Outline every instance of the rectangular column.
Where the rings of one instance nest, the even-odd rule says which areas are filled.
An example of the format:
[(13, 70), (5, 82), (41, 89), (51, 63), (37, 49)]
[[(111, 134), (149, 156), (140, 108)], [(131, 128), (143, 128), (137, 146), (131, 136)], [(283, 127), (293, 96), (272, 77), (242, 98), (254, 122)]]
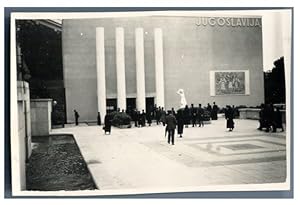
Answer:
[(165, 107), (164, 96), (164, 77), (163, 58), (163, 40), (162, 29), (160, 28), (155, 28), (154, 31), (154, 36), (155, 56), (155, 75), (156, 95), (156, 102), (157, 106)]
[(116, 30), (116, 64), (117, 84), (117, 105), (120, 110), (126, 110), (126, 91), (125, 72), (125, 64), (124, 45), (124, 28), (120, 27), (117, 27)]
[[(105, 51), (104, 32), (104, 28), (102, 27), (97, 27), (96, 30), (96, 53), (97, 73), (97, 92), (98, 108), (98, 112), (100, 112), (101, 120), (103, 122), (104, 122), (104, 118), (106, 114), (106, 90), (105, 71)], [(96, 112), (95, 115), (96, 117)]]
[(145, 89), (145, 77), (144, 58), (144, 33), (143, 28), (136, 28), (135, 33), (135, 38), (136, 58), (136, 76), (137, 96), (136, 100), (137, 104), (137, 110), (142, 111), (142, 110), (146, 110)]

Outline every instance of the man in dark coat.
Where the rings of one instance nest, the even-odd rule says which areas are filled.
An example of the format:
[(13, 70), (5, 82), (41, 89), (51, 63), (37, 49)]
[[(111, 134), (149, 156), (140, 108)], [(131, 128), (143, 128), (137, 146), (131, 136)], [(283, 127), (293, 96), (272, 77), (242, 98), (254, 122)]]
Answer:
[(228, 131), (233, 131), (234, 127), (233, 115), (233, 111), (231, 107), (228, 105), (226, 106), (227, 108), (225, 112), (225, 119), (227, 120), (227, 124), (226, 127), (230, 130)]
[(155, 116), (157, 125), (160, 124), (161, 112), (161, 107), (159, 106), (157, 110), (156, 108)]
[(191, 109), (190, 107), (191, 112), (190, 110), (192, 121), (192, 127), (195, 127), (197, 118), (197, 109), (193, 106), (195, 105), (191, 104)]
[(151, 126), (152, 122), (152, 113), (153, 112), (150, 111), (146, 112), (146, 117), (148, 125)]
[(177, 122), (175, 117), (176, 116), (172, 115), (171, 111), (168, 111), (168, 115), (166, 117), (166, 123), (167, 127), (166, 128), (168, 132), (168, 142), (170, 145), (171, 140), (172, 141), (172, 145), (174, 145), (174, 135)]
[(142, 126), (143, 128), (146, 124), (146, 114), (144, 110), (142, 110), (141, 117)]
[(161, 115), (160, 120), (163, 124), (163, 126), (165, 126), (166, 120), (166, 113), (163, 107), (161, 109)]
[(203, 109), (201, 104), (199, 104), (198, 111), (197, 116), (198, 114), (199, 127), (202, 127), (200, 126), (204, 127), (204, 121), (203, 123), (204, 119), (204, 109)]
[(212, 108), (210, 104), (208, 102), (206, 109), (209, 113), (210, 114), (210, 118), (211, 118), (212, 110)]
[(176, 117), (176, 113), (173, 107), (171, 109), (172, 114)]
[(213, 103), (212, 112), (211, 116), (212, 120), (217, 120), (218, 118), (218, 116), (217, 116), (219, 108), (218, 107), (215, 103), (214, 101)]
[(132, 120), (134, 121), (135, 127), (138, 127), (138, 117), (139, 119), (138, 113), (136, 109), (135, 108), (132, 112)]
[(178, 137), (182, 137), (184, 126), (183, 110), (181, 109), (180, 108), (177, 112), (176, 118), (177, 122), (177, 134), (180, 136)]
[(271, 127), (273, 123), (274, 109), (272, 104), (268, 104), (270, 105), (265, 105), (265, 111), (264, 115), (265, 119), (266, 132), (269, 132)]
[(75, 123), (76, 127), (78, 125), (78, 121), (79, 117), (80, 117), (78, 112), (75, 110), (74, 111)]
[(188, 126), (190, 123), (190, 111), (188, 107), (188, 106), (187, 104), (183, 111), (183, 115), (185, 127), (188, 128)]
[(142, 113), (139, 111), (137, 111), (138, 121), (138, 127), (142, 127)]
[(265, 105), (263, 104), (261, 104), (261, 108), (259, 114), (259, 127), (256, 129), (261, 130), (265, 127), (266, 127), (265, 118)]

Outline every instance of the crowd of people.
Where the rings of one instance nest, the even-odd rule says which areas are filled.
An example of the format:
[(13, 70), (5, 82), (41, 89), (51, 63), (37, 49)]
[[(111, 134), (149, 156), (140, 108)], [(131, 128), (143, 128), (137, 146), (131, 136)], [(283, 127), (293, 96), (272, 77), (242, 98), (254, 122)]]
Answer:
[[(219, 110), (218, 106), (214, 102), (212, 107), (208, 102), (207, 107), (203, 107), (200, 103), (198, 108), (193, 106), (195, 105), (191, 104), (190, 108), (187, 104), (184, 109), (180, 109), (176, 112), (173, 107), (172, 109), (171, 107), (170, 113), (177, 117), (175, 118), (180, 118), (179, 122), (180, 120), (187, 128), (191, 123), (193, 127), (197, 126), (198, 123), (199, 127), (203, 127), (204, 125), (203, 121), (207, 118), (214, 120), (218, 120), (217, 114)], [(168, 114), (164, 108), (165, 107), (157, 107), (156, 104), (153, 108), (146, 112), (144, 110), (140, 111), (139, 111), (135, 109), (132, 111), (128, 113), (131, 117), (134, 122), (134, 126), (137, 127), (142, 127), (146, 126), (146, 122), (150, 127), (154, 121), (157, 125), (162, 124), (164, 127), (166, 123), (166, 118)]]
[[(122, 111), (118, 110), (117, 112), (125, 112), (130, 116), (134, 123), (134, 127), (145, 127), (146, 125), (151, 126), (154, 121), (158, 125), (162, 124), (165, 128), (165, 135), (168, 135), (168, 144), (174, 144), (174, 140), (175, 130), (177, 127), (177, 133), (180, 138), (183, 137), (183, 130), (191, 125), (194, 127), (204, 127), (204, 121), (214, 120), (218, 120), (218, 113), (221, 111), (214, 101), (212, 107), (209, 103), (204, 108), (200, 103), (197, 108), (192, 103), (190, 107), (187, 104), (185, 107), (175, 111), (174, 108), (166, 112), (163, 107), (157, 107), (156, 104), (153, 108), (146, 112), (144, 110), (140, 111), (135, 109), (130, 112)], [(258, 129), (261, 130), (265, 129), (266, 133), (270, 131), (275, 132), (279, 128), (284, 132), (281, 113), (278, 107), (275, 110), (273, 104), (266, 104), (268, 105), (261, 104), (261, 109), (259, 113), (259, 125)], [(237, 109), (233, 106), (227, 105), (225, 109), (223, 110), (226, 121), (226, 128), (231, 132), (234, 128), (234, 119), (237, 115)], [(103, 129), (105, 133), (109, 133), (110, 135), (112, 122), (111, 115), (108, 114), (105, 116)], [(78, 125), (78, 120), (79, 116), (78, 112), (74, 109), (75, 120), (75, 124)], [(98, 112), (97, 120), (99, 125), (101, 125), (100, 113)]]
[[(206, 106), (202, 107), (200, 103), (197, 108), (192, 103), (190, 107), (187, 105), (182, 109), (176, 111), (172, 108), (166, 112), (164, 108), (156, 105), (151, 109), (146, 112), (144, 110), (140, 111), (135, 109), (131, 111), (126, 111), (122, 110), (122, 112), (126, 112), (129, 116), (130, 115), (135, 127), (140, 127), (151, 126), (153, 122), (158, 125), (162, 125), (166, 127), (165, 130), (165, 135), (168, 135), (168, 142), (174, 144), (174, 137), (176, 127), (177, 129), (177, 133), (179, 137), (183, 137), (183, 130), (191, 125), (193, 127), (204, 127), (205, 121), (214, 120), (218, 120), (218, 114), (220, 110), (214, 101), (212, 107), (209, 102)], [(227, 127), (231, 132), (234, 127), (233, 119), (235, 115), (234, 109), (228, 105), (225, 111), (225, 115), (227, 122)], [(105, 117), (104, 127), (105, 133), (108, 132), (110, 133), (111, 121), (108, 114)], [(120, 112), (120, 110), (117, 111)]]

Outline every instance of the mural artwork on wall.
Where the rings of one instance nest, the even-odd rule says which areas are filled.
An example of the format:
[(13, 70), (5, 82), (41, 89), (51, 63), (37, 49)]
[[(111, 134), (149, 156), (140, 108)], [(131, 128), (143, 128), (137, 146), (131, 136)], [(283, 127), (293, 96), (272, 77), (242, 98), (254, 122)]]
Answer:
[(211, 86), (210, 92), (211, 90), (211, 96), (235, 95), (248, 95), (250, 94), (249, 87), (249, 71), (247, 70), (228, 70), (224, 71), (211, 71), (210, 76), (210, 82)]

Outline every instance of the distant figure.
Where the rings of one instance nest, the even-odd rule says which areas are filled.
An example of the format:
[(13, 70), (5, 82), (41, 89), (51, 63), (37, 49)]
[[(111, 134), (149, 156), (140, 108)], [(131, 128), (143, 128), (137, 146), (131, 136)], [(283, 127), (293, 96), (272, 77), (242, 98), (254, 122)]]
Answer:
[(140, 111), (137, 111), (138, 121), (138, 127), (142, 127), (142, 115)]
[(160, 124), (161, 112), (161, 107), (159, 106), (157, 110), (156, 108), (155, 117), (157, 125)]
[(105, 134), (108, 132), (110, 135), (111, 131), (111, 127), (112, 123), (111, 115), (110, 114), (106, 114), (105, 117), (104, 121), (104, 125), (103, 129)]
[(79, 117), (80, 117), (78, 112), (75, 110), (74, 111), (75, 123), (76, 127), (78, 125), (78, 121)]
[(275, 125), (273, 129), (273, 133), (274, 131), (275, 133), (277, 128), (281, 128), (282, 133), (284, 130), (282, 120), (282, 116), (280, 111), (278, 107), (276, 107), (276, 110), (274, 115), (274, 119), (275, 123), (274, 123)]
[(132, 114), (132, 118), (135, 124), (135, 127), (138, 127), (139, 116), (137, 111), (138, 110), (134, 109)]
[(213, 120), (217, 120), (218, 118), (218, 116), (217, 116), (219, 108), (218, 107), (215, 103), (214, 101), (213, 104), (211, 115), (211, 119)]
[(177, 92), (178, 96), (179, 94), (181, 98), (180, 101), (180, 108), (186, 108), (184, 107), (188, 104), (187, 103), (185, 96), (184, 91), (183, 89), (179, 89)]
[(276, 132), (276, 127), (275, 112), (274, 106), (271, 102), (270, 107), (270, 124), (272, 128), (272, 131), (275, 132)]
[(233, 131), (234, 127), (233, 115), (233, 111), (231, 107), (228, 105), (226, 106), (227, 108), (225, 112), (225, 119), (227, 120), (226, 127), (230, 130), (228, 131)]
[(171, 109), (172, 114), (176, 117), (176, 113), (173, 107)]
[(259, 125), (260, 126), (256, 129), (261, 130), (265, 127), (265, 118), (264, 114), (265, 110), (265, 104), (262, 103), (260, 106), (259, 117), (259, 121), (258, 119)]
[(163, 124), (164, 127), (166, 123), (166, 111), (165, 113), (163, 106), (161, 109), (161, 115), (160, 120)]
[(101, 125), (101, 119), (100, 112), (98, 112), (97, 119), (97, 125)]
[(166, 128), (168, 132), (168, 143), (172, 142), (172, 145), (174, 145), (174, 134), (177, 122), (175, 117), (176, 116), (172, 115), (171, 111), (168, 111), (168, 115), (166, 117), (166, 126), (167, 124)]
[(204, 119), (204, 110), (201, 106), (203, 105), (199, 104), (198, 111), (197, 115), (198, 114), (199, 127), (202, 127), (200, 126), (204, 127), (204, 121), (203, 123)]
[(145, 114), (144, 110), (142, 110), (141, 117), (141, 125), (143, 128), (146, 124), (146, 112)]
[(261, 108), (259, 114), (259, 127), (256, 129), (261, 130), (265, 127), (266, 127), (265, 114), (265, 105), (263, 104), (261, 104)]
[(153, 112), (150, 111), (146, 112), (146, 119), (149, 126), (151, 126), (152, 122), (152, 113)]
[(271, 127), (273, 123), (274, 111), (273, 105), (271, 104), (267, 105), (265, 105), (265, 110), (264, 114), (265, 122), (266, 132), (269, 132)]
[(190, 122), (190, 111), (188, 107), (188, 105), (186, 105), (183, 111), (183, 115), (185, 127), (188, 128), (188, 126)]
[(179, 109), (176, 116), (177, 124), (177, 133), (181, 139), (183, 133), (184, 125), (183, 110), (181, 109)]
[(212, 108), (210, 104), (208, 102), (206, 109), (209, 113), (211, 119), (212, 109)]
[(190, 111), (191, 115), (192, 123), (192, 127), (195, 127), (197, 118), (197, 110), (192, 103), (191, 105)]

